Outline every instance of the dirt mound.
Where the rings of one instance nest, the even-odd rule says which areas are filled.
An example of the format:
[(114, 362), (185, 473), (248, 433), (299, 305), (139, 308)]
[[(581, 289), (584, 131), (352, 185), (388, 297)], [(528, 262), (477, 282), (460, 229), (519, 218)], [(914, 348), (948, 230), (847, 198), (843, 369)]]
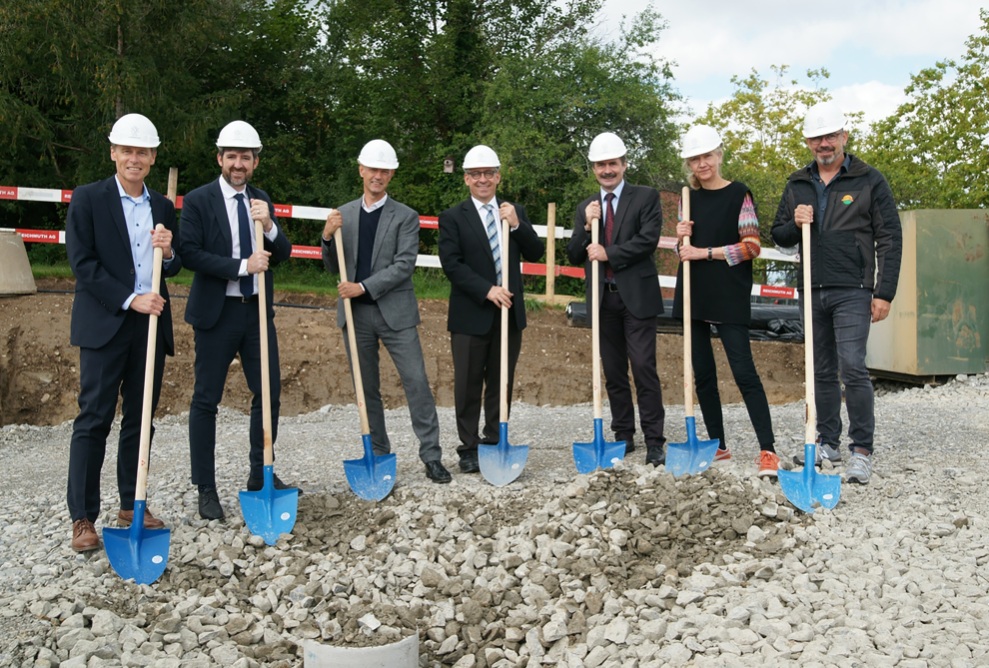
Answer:
[[(0, 424), (54, 425), (75, 417), (78, 386), (78, 351), (68, 344), (73, 281), (40, 280), (38, 295), (0, 298)], [(282, 381), (281, 411), (285, 416), (309, 413), (327, 404), (354, 404), (354, 394), (347, 364), (344, 339), (336, 325), (335, 298), (276, 292), (276, 313)], [(536, 405), (566, 405), (590, 401), (590, 330), (568, 327), (562, 310), (548, 307), (531, 311), (516, 375), (515, 400)], [(176, 356), (167, 360), (158, 415), (187, 412), (193, 388), (193, 332), (183, 320), (187, 291), (178, 285), (171, 289), (175, 324)], [(420, 331), (428, 376), (439, 406), (452, 406), (453, 371), (446, 322), (446, 301), (420, 301), (423, 323)], [(771, 403), (786, 403), (803, 398), (802, 347), (778, 342), (752, 342), (755, 359)], [(682, 339), (677, 335), (658, 335), (658, 368), (667, 404), (682, 402)], [(222, 404), (246, 412), (251, 398), (235, 361), (230, 373)], [(405, 397), (393, 366), (383, 353), (382, 391), (386, 407), (404, 405)], [(722, 355), (718, 353), (723, 402), (733, 403), (741, 400)]]

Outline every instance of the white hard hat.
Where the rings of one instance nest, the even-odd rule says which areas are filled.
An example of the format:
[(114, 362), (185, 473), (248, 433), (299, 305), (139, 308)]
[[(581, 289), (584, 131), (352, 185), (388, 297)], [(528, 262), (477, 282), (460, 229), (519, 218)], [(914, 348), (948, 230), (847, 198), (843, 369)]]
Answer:
[(216, 144), (218, 149), (228, 148), (245, 149), (256, 149), (260, 151), (262, 147), (259, 135), (255, 129), (249, 124), (239, 119), (228, 124), (222, 128), (218, 136)]
[(717, 130), (711, 126), (705, 125), (694, 125), (683, 136), (682, 141), (681, 158), (685, 159), (706, 154), (715, 150), (722, 145), (722, 140)]
[(112, 145), (153, 148), (159, 147), (160, 141), (156, 128), (148, 118), (140, 114), (132, 113), (123, 116), (115, 122), (108, 138)]
[(500, 167), (500, 162), (496, 153), (490, 147), (483, 145), (477, 145), (470, 149), (465, 156), (463, 163), (463, 170), (486, 167)]
[(846, 119), (842, 111), (834, 101), (827, 101), (813, 105), (808, 111), (803, 124), (803, 133), (805, 138), (812, 138), (832, 133), (843, 129), (846, 123)]
[(374, 139), (365, 144), (360, 153), (358, 160), (359, 164), (369, 168), (388, 169), (396, 169), (399, 165), (396, 153), (393, 147), (386, 141), (378, 139)]
[(628, 151), (623, 142), (616, 134), (609, 132), (598, 134), (591, 142), (588, 153), (588, 160), (592, 162), (596, 162), (624, 157)]

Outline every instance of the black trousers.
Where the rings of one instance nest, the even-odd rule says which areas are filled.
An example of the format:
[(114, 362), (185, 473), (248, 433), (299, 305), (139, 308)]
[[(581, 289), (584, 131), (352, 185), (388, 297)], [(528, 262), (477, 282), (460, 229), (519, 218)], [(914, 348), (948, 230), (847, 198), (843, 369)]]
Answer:
[(640, 421), (646, 445), (662, 446), (665, 442), (664, 430), (665, 414), (661, 386), (656, 367), (656, 318), (639, 319), (629, 312), (617, 291), (605, 290), (600, 310), (601, 354), (612, 418), (611, 427), (618, 440), (630, 440), (635, 432), (635, 413), (628, 375), (630, 365), (635, 385)]
[[(499, 439), (499, 422), (508, 420), (508, 416), (500, 416), (500, 363), (501, 329), (500, 320), (496, 318), (489, 332), (480, 336), (451, 332), (451, 348), (454, 366), (454, 395), (457, 429), (461, 444), (457, 453), (461, 456), (476, 452), (478, 443), (495, 444)], [(507, 389), (508, 407), (510, 413), (515, 367), (520, 353), (522, 333), (515, 325), (514, 316), (510, 315), (508, 331), (508, 378)], [(485, 419), (482, 435), (478, 434), (482, 401), (484, 406)]]
[[(110, 342), (98, 349), (80, 348), (80, 390), (78, 401), (80, 411), (74, 422), (70, 444), (67, 492), (67, 503), (72, 521), (87, 519), (95, 522), (100, 512), (100, 478), (106, 450), (106, 442), (115, 416), (118, 394), (121, 399), (121, 421), (117, 457), (117, 479), (121, 510), (133, 510), (137, 473), (144, 392), (149, 316), (129, 310), (120, 329)], [(159, 327), (155, 355), (152, 406), (152, 415), (158, 404), (165, 357), (163, 336)]]
[[(246, 381), (252, 394), (249, 435), (250, 448), (249, 453), (250, 476), (260, 478), (263, 474), (263, 428), (259, 312), (256, 298), (246, 302), (238, 298), (225, 298), (217, 325), (208, 330), (195, 329), (195, 381), (189, 419), (191, 473), (193, 484), (213, 486), (215, 482), (216, 418), (230, 365), (235, 356), (239, 356)], [(276, 332), (273, 322), (268, 319), (268, 340), (272, 430), (272, 441), (276, 440), (280, 400), (280, 372)]]
[[(740, 391), (761, 448), (774, 445), (774, 436), (768, 401), (752, 357), (749, 328), (745, 325), (717, 324), (717, 328), (736, 384)], [(710, 323), (694, 320), (691, 328), (692, 356), (697, 396), (709, 438), (721, 440), (721, 447), (726, 447), (722, 409), (718, 385), (717, 373), (712, 344)]]

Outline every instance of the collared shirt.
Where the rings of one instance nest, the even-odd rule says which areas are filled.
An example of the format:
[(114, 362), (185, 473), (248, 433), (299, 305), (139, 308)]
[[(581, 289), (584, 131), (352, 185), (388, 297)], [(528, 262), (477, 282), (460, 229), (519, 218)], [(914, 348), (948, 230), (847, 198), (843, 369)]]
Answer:
[(852, 158), (846, 153), (838, 173), (831, 180), (828, 184), (824, 183), (820, 175), (819, 166), (816, 160), (811, 164), (809, 169), (811, 176), (811, 180), (815, 187), (817, 195), (817, 206), (816, 219), (824, 222), (828, 195), (828, 188), (837, 181), (840, 176), (848, 171), (850, 164)]
[[(239, 193), (245, 194), (245, 204), (250, 212), (250, 205), (246, 193), (246, 187), (239, 191), (232, 187), (221, 175), (218, 180), (223, 195), (228, 217), (232, 242), (232, 257), (241, 260), (238, 276), (242, 277), (248, 275), (247, 266), (248, 260), (245, 258), (241, 259), (241, 243), (239, 228), (239, 220), (237, 208), (239, 203), (235, 196)], [(228, 281), (226, 295), (230, 297), (242, 297), (239, 280)], [(274, 242), (278, 232), (274, 218), (271, 230), (263, 235), (270, 241)], [(253, 275), (254, 293), (258, 294), (257, 275)], [(256, 250), (254, 246), (254, 234), (248, 241), (252, 250)]]
[(485, 207), (488, 203), (494, 207), (492, 212), (495, 217), (499, 247), (502, 251), (501, 254), (503, 267), (506, 266), (506, 254), (504, 250), (504, 245), (502, 237), (502, 223), (500, 219), (499, 209), (499, 205), (496, 197), (494, 197), (487, 203), (482, 202), (472, 196), (471, 199), (477, 210), (481, 221), (485, 237), (487, 237), (487, 212)]
[(387, 193), (382, 198), (373, 204), (368, 206), (365, 199), (362, 195), (361, 203), (362, 209), (366, 212), (370, 213), (384, 206), (388, 199)]
[[(614, 214), (617, 215), (618, 205), (624, 186), (624, 178), (615, 188), (613, 192), (614, 198), (612, 201), (612, 205)], [(605, 198), (608, 193), (602, 188), (600, 191), (600, 199), (602, 210), (602, 220), (606, 219), (607, 211), (607, 202)]]
[[(135, 198), (126, 193), (116, 174), (115, 178), (123, 210), (125, 222), (129, 238), (135, 271), (133, 292), (125, 301), (122, 307), (126, 311), (134, 299), (139, 295), (151, 292), (152, 286), (154, 253), (151, 236), (153, 222), (150, 195), (146, 186), (142, 184), (142, 195)], [(163, 260), (166, 264), (172, 260)]]

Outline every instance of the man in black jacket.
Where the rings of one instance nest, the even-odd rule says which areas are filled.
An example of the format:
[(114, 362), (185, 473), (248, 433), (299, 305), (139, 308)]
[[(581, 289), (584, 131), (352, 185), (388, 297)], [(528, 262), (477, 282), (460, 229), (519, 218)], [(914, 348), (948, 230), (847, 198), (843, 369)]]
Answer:
[(844, 150), (847, 141), (846, 118), (834, 102), (822, 102), (810, 108), (804, 123), (804, 137), (815, 160), (789, 177), (770, 234), (779, 246), (791, 247), (801, 243), (801, 226), (811, 225), (811, 282), (816, 406), (819, 440), (818, 457), (840, 462), (842, 383), (848, 412), (851, 460), (846, 471), (846, 481), (867, 484), (871, 476), (875, 420), (873, 389), (865, 361), (869, 324), (886, 319), (896, 292), (902, 249), (901, 225), (891, 190), (881, 173)]
[[(578, 205), (574, 219), (573, 234), (567, 248), (570, 263), (585, 264), (587, 304), (592, 300), (591, 261), (601, 261), (600, 320), (601, 356), (612, 417), (611, 426), (617, 441), (626, 441), (626, 455), (634, 450), (635, 412), (628, 375), (630, 365), (635, 384), (640, 420), (647, 448), (646, 462), (657, 466), (665, 462), (665, 412), (660, 381), (656, 367), (656, 318), (664, 309), (655, 264), (655, 254), (662, 227), (662, 215), (659, 194), (654, 188), (626, 183), (624, 176), (627, 168), (626, 147), (617, 135), (607, 132), (594, 137), (587, 156), (601, 189)], [(592, 245), (591, 224), (596, 219), (601, 228), (600, 243)]]
[[(68, 211), (66, 227), (66, 249), (76, 283), (70, 330), (70, 344), (80, 347), (80, 374), (79, 413), (74, 422), (69, 452), (67, 502), (73, 524), (71, 547), (81, 553), (101, 547), (94, 525), (100, 511), (100, 480), (107, 440), (116, 410), (118, 395), (122, 398), (122, 415), (117, 455), (117, 479), (120, 502), (117, 524), (128, 527), (133, 520), (140, 441), (150, 315), (158, 317), (151, 404), (153, 413), (159, 400), (165, 357), (174, 353), (171, 313), (165, 281), (161, 281), (159, 295), (152, 291), (154, 247), (162, 249), (164, 278), (176, 275), (183, 266), (172, 245), (177, 228), (173, 203), (144, 184), (154, 162), (159, 139), (155, 126), (141, 114), (126, 114), (115, 123), (110, 134), (110, 156), (117, 168), (114, 177), (74, 189)], [(145, 510), (144, 527), (151, 529), (164, 528), (164, 523)]]

